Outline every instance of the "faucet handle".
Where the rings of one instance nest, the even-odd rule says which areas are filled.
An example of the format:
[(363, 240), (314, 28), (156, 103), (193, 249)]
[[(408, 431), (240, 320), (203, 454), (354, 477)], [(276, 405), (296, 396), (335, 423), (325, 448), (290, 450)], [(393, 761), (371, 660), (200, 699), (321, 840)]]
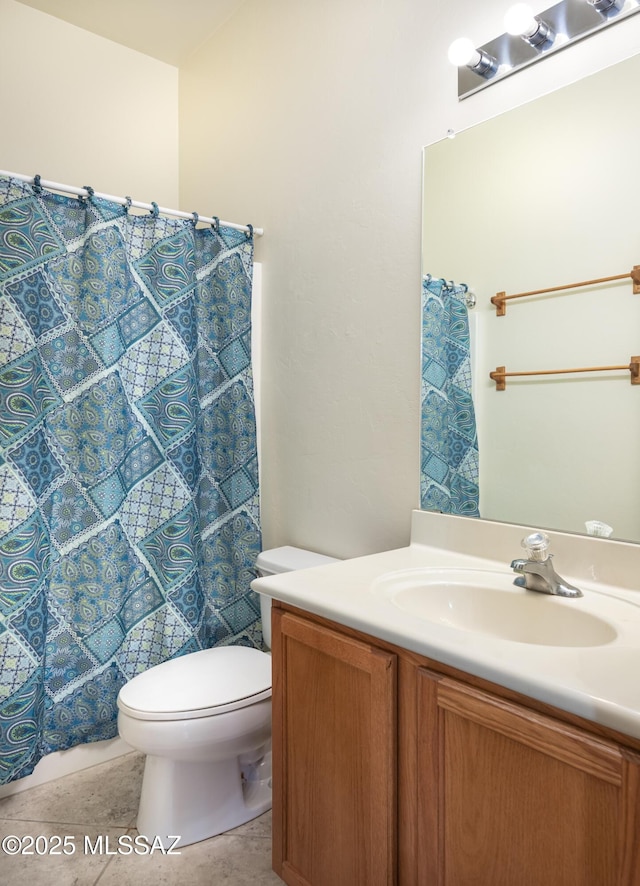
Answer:
[(550, 539), (546, 533), (539, 531), (526, 536), (522, 541), (521, 546), (527, 551), (528, 559), (533, 561), (542, 562), (546, 561), (550, 556), (549, 550), (550, 546)]

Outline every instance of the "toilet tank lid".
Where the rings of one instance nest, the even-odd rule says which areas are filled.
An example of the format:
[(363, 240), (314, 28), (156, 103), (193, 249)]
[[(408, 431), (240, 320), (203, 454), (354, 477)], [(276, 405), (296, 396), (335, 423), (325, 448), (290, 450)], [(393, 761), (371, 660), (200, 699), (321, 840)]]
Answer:
[(284, 546), (260, 552), (256, 559), (256, 566), (258, 570), (264, 573), (274, 574), (326, 565), (339, 562), (336, 558), (330, 557), (307, 550), (291, 546)]

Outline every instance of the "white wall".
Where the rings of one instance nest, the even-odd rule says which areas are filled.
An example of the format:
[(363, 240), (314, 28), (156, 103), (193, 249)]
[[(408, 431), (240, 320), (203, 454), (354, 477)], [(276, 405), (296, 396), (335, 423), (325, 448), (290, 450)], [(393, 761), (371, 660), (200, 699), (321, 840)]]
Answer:
[(0, 169), (32, 175), (38, 173), (45, 179), (78, 186), (89, 185), (97, 191), (172, 206), (178, 202), (178, 72), (175, 68), (11, 0), (0, 0), (0, 97), (3, 117), (0, 127)]
[(181, 208), (200, 207), (228, 219), (254, 222), (267, 229), (256, 254), (264, 263), (263, 509), (265, 544), (294, 543), (339, 556), (353, 556), (407, 543), (410, 509), (418, 504), (419, 450), (419, 347), (421, 151), (422, 146), (560, 86), (638, 50), (640, 16), (566, 50), (458, 104), (457, 75), (445, 56), (453, 37), (468, 34), (478, 45), (503, 32), (502, 17), (511, 1), (428, 3), (415, 0), (270, 0), (248, 0), (237, 15), (182, 68), (180, 78)]
[(420, 129), (427, 105), (428, 86), (423, 72), (403, 62), (404, 54), (415, 60), (423, 52), (424, 31), (415, 27), (415, 2), (395, 0), (394, 5), (361, 1), (300, 3), (278, 0), (266, 4), (249, 1), (214, 39), (181, 70), (181, 200), (184, 206), (200, 205), (224, 218), (264, 225), (267, 235), (258, 243), (257, 256), (264, 262), (262, 460), (265, 545), (288, 542), (344, 557), (407, 542), (411, 507), (417, 505), (419, 360), (415, 326), (420, 294)]

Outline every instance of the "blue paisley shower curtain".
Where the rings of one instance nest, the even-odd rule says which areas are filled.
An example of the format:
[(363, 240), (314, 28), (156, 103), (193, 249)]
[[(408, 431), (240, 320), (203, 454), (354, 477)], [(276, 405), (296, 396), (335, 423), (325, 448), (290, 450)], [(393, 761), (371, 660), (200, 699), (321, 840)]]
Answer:
[(249, 584), (260, 543), (257, 456), (250, 354), (253, 239), (231, 229), (198, 228), (190, 221), (129, 214), (120, 205), (95, 198), (76, 199), (51, 193), (14, 179), (0, 178), (0, 780), (4, 782), (28, 774), (43, 754), (116, 735), (116, 693), (129, 678), (164, 660), (221, 643), (261, 644), (259, 606)]
[(455, 515), (478, 516), (478, 446), (472, 392), (468, 311), (465, 299), (467, 286), (459, 286), (425, 275), (422, 287), (422, 371), (421, 394), (422, 416), (421, 445), (421, 508)]

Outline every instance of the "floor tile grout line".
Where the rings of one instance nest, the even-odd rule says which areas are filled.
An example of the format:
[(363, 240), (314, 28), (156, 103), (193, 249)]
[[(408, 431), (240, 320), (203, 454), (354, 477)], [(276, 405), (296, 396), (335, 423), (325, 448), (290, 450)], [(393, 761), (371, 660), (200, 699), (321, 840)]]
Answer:
[[(97, 879), (93, 882), (92, 886), (98, 886), (99, 882), (100, 881), (111, 864), (114, 862), (117, 855), (114, 855), (104, 866), (98, 875)], [(135, 828), (128, 827), (125, 832), (128, 834), (133, 830), (135, 830)]]
[(128, 823), (120, 824), (101, 822), (88, 822), (84, 821), (80, 822), (33, 818), (14, 818), (6, 817), (0, 814), (0, 822), (10, 822), (16, 824), (28, 824), (53, 826), (98, 829), (102, 828), (126, 830), (136, 826)]
[(85, 820), (81, 821), (70, 819), (63, 817), (38, 817), (38, 813), (31, 813), (27, 810), (18, 817), (14, 815), (5, 815), (0, 808), (0, 821), (31, 822), (71, 825), (103, 826), (130, 827), (129, 819), (121, 820), (119, 824), (102, 820), (90, 821)]
[[(54, 826), (62, 828), (68, 828), (72, 827), (81, 830), (94, 830), (107, 829), (127, 832), (130, 831), (136, 831), (136, 817), (134, 817), (133, 822), (122, 824), (86, 822), (74, 822), (46, 819), (27, 818), (29, 819), (6, 818), (0, 815), (0, 821), (3, 822), (25, 825), (41, 825)], [(240, 839), (250, 838), (253, 839), (270, 839), (270, 834), (264, 834), (254, 833), (236, 834), (231, 831), (227, 831), (213, 836), (225, 836)]]
[(98, 875), (97, 879), (93, 882), (92, 886), (98, 886), (98, 884), (101, 879), (110, 866), (115, 860), (117, 856), (113, 856), (104, 866)]
[(216, 836), (223, 836), (236, 839), (249, 839), (270, 840), (272, 835), (248, 834), (233, 834), (229, 832), (224, 832)]

